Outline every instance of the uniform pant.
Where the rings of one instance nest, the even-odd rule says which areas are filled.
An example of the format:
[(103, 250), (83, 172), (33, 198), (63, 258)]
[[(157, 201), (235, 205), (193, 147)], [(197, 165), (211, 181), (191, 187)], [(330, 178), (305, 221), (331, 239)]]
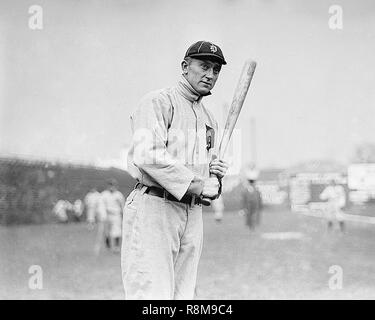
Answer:
[(107, 230), (106, 234), (110, 237), (114, 238), (121, 237), (122, 227), (122, 219), (121, 214), (120, 212), (112, 213), (114, 212), (109, 212), (107, 215)]
[(325, 215), (328, 221), (336, 221), (340, 222), (344, 221), (344, 214), (340, 206), (335, 204), (329, 204), (329, 202), (326, 206), (325, 211)]
[(95, 221), (95, 208), (89, 207), (88, 207), (86, 212), (87, 216), (87, 222), (92, 223), (96, 222)]
[(197, 276), (198, 263), (201, 255), (203, 235), (202, 208), (200, 205), (191, 205), (172, 201), (145, 193), (146, 186), (141, 188), (133, 190), (127, 199), (124, 210), (123, 221), (123, 237), (121, 257), (122, 276), (126, 299), (193, 299), (194, 295)]

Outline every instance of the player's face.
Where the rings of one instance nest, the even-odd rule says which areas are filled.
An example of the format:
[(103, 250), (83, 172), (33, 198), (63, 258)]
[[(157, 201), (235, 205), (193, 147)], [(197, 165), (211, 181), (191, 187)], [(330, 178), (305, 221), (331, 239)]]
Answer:
[(192, 59), (188, 62), (183, 62), (183, 71), (186, 78), (193, 88), (201, 95), (207, 95), (213, 88), (218, 78), (221, 68), (221, 64), (208, 60), (204, 60)]

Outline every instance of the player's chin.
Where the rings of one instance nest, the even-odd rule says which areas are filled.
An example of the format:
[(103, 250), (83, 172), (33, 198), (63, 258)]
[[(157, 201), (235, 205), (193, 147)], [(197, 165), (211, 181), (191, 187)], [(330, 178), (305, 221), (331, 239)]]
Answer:
[(209, 93), (212, 88), (213, 87), (204, 85), (200, 86), (199, 91), (198, 90), (199, 94), (204, 95), (210, 94)]

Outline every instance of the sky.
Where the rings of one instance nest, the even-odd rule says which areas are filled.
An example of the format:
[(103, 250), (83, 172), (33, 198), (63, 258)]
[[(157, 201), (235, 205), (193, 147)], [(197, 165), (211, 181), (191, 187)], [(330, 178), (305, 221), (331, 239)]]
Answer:
[[(37, 4), (43, 8), (43, 30), (29, 29), (30, 8), (36, 1), (17, 1), (3, 0), (0, 4), (0, 155), (16, 155), (38, 159), (67, 160), (84, 163), (121, 162), (131, 139), (129, 116), (142, 96), (152, 90), (175, 85), (181, 74), (180, 63), (188, 46), (197, 40), (208, 40), (220, 46), (228, 63), (223, 69), (211, 96), (202, 101), (216, 115), (220, 125), (225, 124), (224, 106), (230, 104), (244, 62), (248, 57), (256, 60), (258, 65), (237, 126), (241, 134), (239, 158), (245, 163), (254, 158), (252, 141), (256, 141), (256, 160), (259, 167), (287, 167), (303, 161), (325, 159), (348, 163), (357, 143), (368, 142), (375, 143), (373, 124), (375, 120), (375, 18), (375, 3), (371, 0), (350, 1), (250, 0), (167, 1), (137, 0), (114, 1), (38, 0)], [(343, 29), (331, 29), (328, 22), (332, 15), (328, 9), (333, 5), (340, 5), (343, 11)], [(251, 131), (250, 119), (254, 119), (256, 129)]]

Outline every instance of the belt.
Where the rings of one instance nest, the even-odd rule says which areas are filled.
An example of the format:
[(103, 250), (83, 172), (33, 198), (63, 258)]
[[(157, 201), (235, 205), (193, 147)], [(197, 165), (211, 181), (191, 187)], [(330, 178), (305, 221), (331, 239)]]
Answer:
[[(165, 189), (153, 186), (148, 186), (145, 192), (147, 194), (167, 199), (171, 201), (173, 201), (188, 204), (192, 204), (201, 205), (201, 201), (200, 197), (193, 195), (188, 195), (186, 194), (179, 200), (172, 195), (167, 191)], [(142, 188), (142, 183), (138, 183), (135, 188)]]

